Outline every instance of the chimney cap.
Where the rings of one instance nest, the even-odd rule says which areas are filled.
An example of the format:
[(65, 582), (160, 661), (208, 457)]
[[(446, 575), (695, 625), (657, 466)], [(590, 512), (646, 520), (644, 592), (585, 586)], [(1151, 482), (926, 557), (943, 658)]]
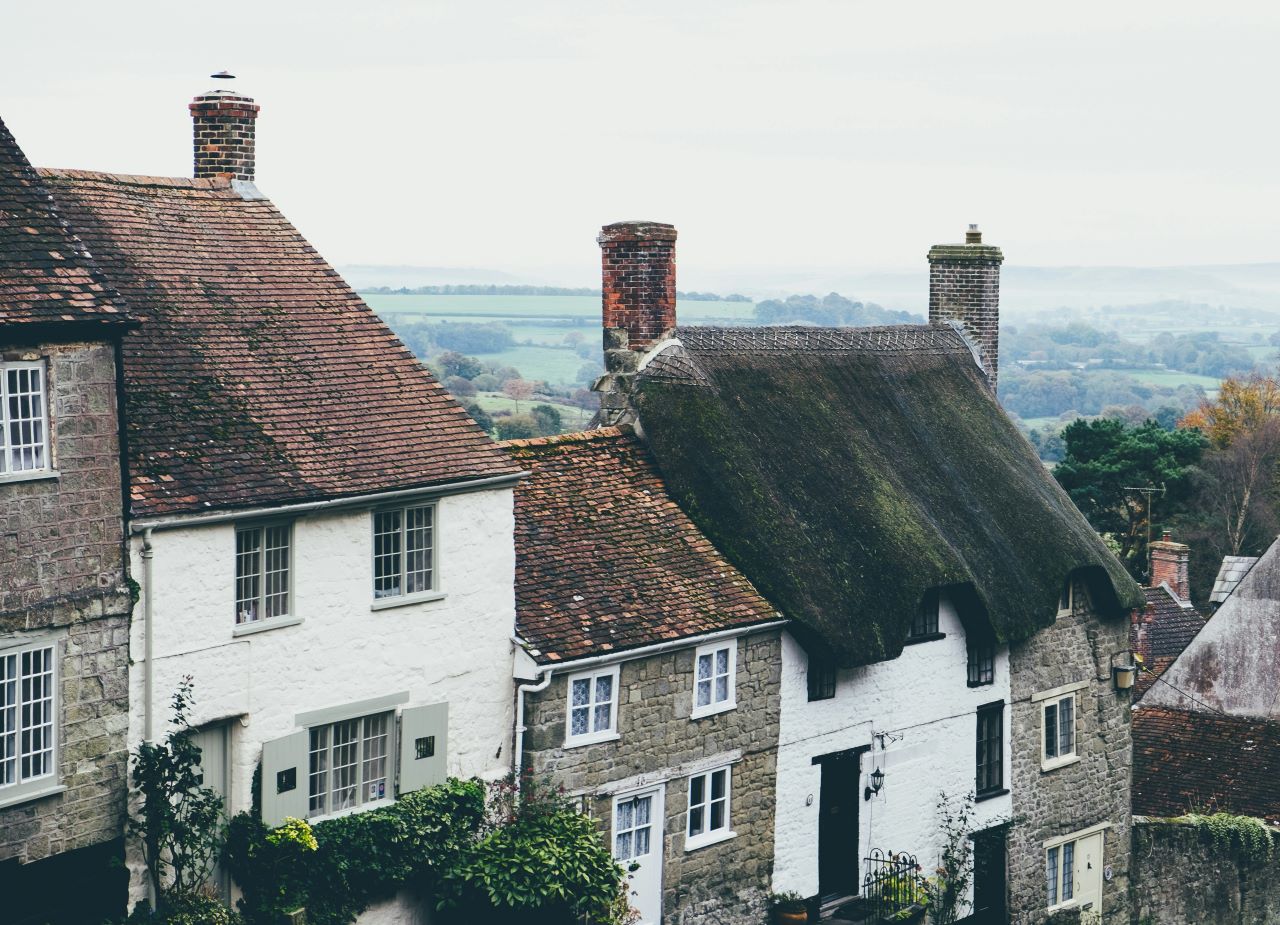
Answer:
[(603, 226), (596, 242), (600, 244), (629, 241), (633, 242), (650, 241), (674, 242), (678, 236), (674, 225), (665, 223), (645, 220), (631, 220), (618, 222)]
[(225, 70), (220, 71), (209, 75), (213, 79), (228, 80), (235, 79), (235, 75)]
[(966, 244), (982, 244), (982, 234), (977, 223), (970, 223), (966, 232), (965, 241)]

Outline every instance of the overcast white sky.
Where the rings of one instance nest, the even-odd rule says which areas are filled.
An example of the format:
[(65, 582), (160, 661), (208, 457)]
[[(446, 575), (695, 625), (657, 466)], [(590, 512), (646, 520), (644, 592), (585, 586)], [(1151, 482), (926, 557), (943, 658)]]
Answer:
[(0, 15), (0, 114), (37, 165), (170, 175), (190, 173), (189, 100), (225, 67), (260, 104), (258, 183), (333, 262), (483, 267), (583, 285), (599, 279), (595, 231), (609, 220), (649, 217), (679, 226), (682, 287), (702, 270), (915, 267), (931, 242), (957, 240), (972, 220), (1017, 264), (1177, 264), (1276, 260), (1280, 235), (1280, 132), (1276, 101), (1280, 63), (1280, 5), (1272, 3), (1076, 2), (1069, 4), (775, 0), (612, 2), (320, 0), (219, 5), (66, 0), (57, 4), (7, 5)]

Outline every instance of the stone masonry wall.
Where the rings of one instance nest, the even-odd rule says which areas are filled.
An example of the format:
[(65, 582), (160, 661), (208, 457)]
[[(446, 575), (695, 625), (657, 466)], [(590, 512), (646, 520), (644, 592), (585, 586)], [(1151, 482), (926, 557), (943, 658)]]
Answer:
[(110, 344), (80, 343), (15, 348), (0, 345), (0, 355), (21, 359), (37, 356), (47, 359), (52, 451), (59, 477), (0, 483), (0, 640), (20, 643), (54, 637), (60, 646), (57, 760), (62, 792), (0, 807), (0, 861), (15, 859), (25, 863), (121, 837), (125, 810), (128, 712), (128, 627), (132, 601), (127, 589), (124, 563), (114, 353)]
[[(1103, 837), (1104, 863), (1112, 868), (1113, 878), (1103, 883), (1102, 922), (1129, 922), (1131, 737), (1129, 693), (1113, 690), (1109, 658), (1128, 647), (1128, 621), (1122, 617), (1104, 621), (1094, 613), (1083, 584), (1075, 582), (1072, 613), (1059, 616), (1054, 625), (1011, 647), (1010, 661), (1012, 708), (1011, 733), (1014, 823), (1008, 838), (1010, 921), (1016, 925), (1039, 925), (1048, 921), (1044, 842), (1101, 823), (1111, 823)], [(1046, 771), (1041, 770), (1041, 704), (1029, 699), (1038, 692), (1086, 680), (1090, 685), (1077, 693), (1077, 762)]]
[[(775, 778), (781, 660), (779, 633), (775, 630), (737, 640), (736, 709), (692, 721), (695, 646), (620, 664), (619, 740), (565, 749), (566, 674), (555, 676), (546, 691), (530, 697), (526, 706), (525, 767), (537, 778), (544, 777), (574, 793), (581, 793), (607, 833), (612, 823), (612, 796), (596, 792), (612, 782), (649, 774), (655, 782), (666, 778), (663, 871), (664, 919), (665, 925), (728, 925), (763, 922), (772, 869)], [(743, 758), (732, 766), (730, 825), (737, 837), (685, 853), (688, 775), (669, 773), (681, 765), (739, 749)]]
[(1280, 866), (1273, 861), (1253, 862), (1238, 856), (1236, 852), (1216, 847), (1202, 834), (1189, 826), (1157, 820), (1134, 823), (1131, 877), (1134, 897), (1133, 925), (1263, 925), (1280, 921)]

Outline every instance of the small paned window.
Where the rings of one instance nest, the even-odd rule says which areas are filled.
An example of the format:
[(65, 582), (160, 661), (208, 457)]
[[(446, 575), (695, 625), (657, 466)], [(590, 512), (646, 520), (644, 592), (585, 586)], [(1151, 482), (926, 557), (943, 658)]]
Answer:
[(694, 718), (732, 708), (735, 704), (736, 642), (698, 647), (695, 654), (694, 702), (692, 714)]
[(1003, 719), (1004, 703), (1000, 702), (982, 707), (977, 712), (976, 763), (975, 793), (979, 796), (1003, 791)]
[(393, 714), (388, 712), (309, 728), (309, 815), (315, 816), (347, 809), (388, 797), (391, 793), (389, 754)]
[(967, 683), (969, 687), (973, 687), (994, 684), (995, 644), (988, 640), (971, 640), (968, 645), (967, 666)]
[(569, 691), (567, 744), (580, 744), (614, 737), (616, 728), (618, 670), (616, 667), (598, 672), (570, 676), (568, 683)]
[(837, 672), (834, 662), (812, 654), (808, 656), (807, 671), (808, 701), (815, 701), (834, 698), (836, 691)]
[(265, 619), (288, 615), (290, 610), (291, 525), (286, 524), (244, 527), (236, 529), (236, 578), (235, 623), (240, 624), (252, 623)]
[(1075, 755), (1075, 693), (1043, 703), (1043, 759), (1046, 764), (1061, 763)]
[(1058, 606), (1058, 610), (1059, 614), (1071, 613), (1073, 606), (1073, 587), (1070, 578), (1064, 581), (1060, 590), (1060, 596)]
[(730, 768), (726, 767), (691, 776), (689, 780), (689, 797), (686, 848), (693, 848), (719, 840), (731, 834), (729, 826), (730, 800)]
[(410, 507), (374, 512), (374, 576), (373, 583), (375, 600), (426, 593), (436, 589), (434, 528), (435, 505), (421, 505)]
[(48, 438), (48, 409), (44, 365), (39, 362), (0, 362), (0, 476), (50, 470)]
[(57, 705), (54, 645), (44, 645), (0, 652), (0, 798), (4, 797), (5, 789), (56, 775), (55, 756), (55, 728)]
[(1049, 907), (1060, 905), (1071, 901), (1074, 897), (1074, 856), (1075, 842), (1068, 842), (1047, 849), (1046, 858), (1047, 898)]
[(940, 598), (938, 592), (929, 592), (925, 596), (913, 619), (907, 642), (923, 641), (937, 638), (941, 635), (939, 631), (939, 608)]

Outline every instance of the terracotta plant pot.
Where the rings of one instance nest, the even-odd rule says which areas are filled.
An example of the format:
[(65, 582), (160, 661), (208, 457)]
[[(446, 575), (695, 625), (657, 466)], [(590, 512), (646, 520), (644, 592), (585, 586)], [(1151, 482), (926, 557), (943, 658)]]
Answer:
[(807, 910), (792, 911), (785, 911), (781, 909), (775, 909), (773, 914), (776, 925), (803, 925), (808, 922), (808, 914)]

